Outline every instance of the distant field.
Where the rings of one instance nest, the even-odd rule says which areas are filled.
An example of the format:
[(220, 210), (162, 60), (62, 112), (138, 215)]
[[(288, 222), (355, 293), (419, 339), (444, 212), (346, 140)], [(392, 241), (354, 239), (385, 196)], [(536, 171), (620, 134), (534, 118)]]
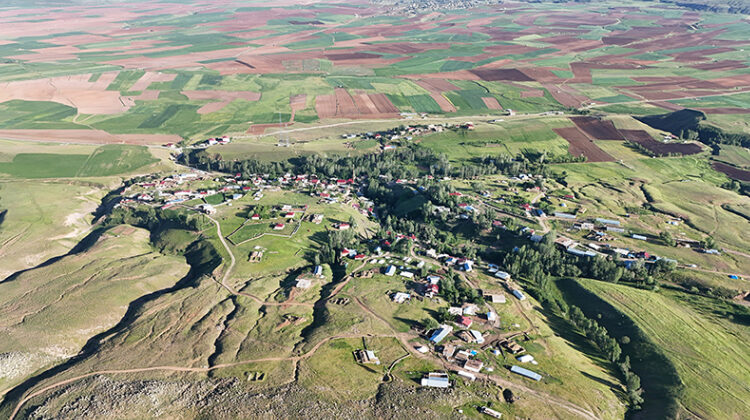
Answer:
[(0, 162), (0, 173), (4, 173), (17, 178), (60, 178), (110, 176), (129, 172), (159, 161), (151, 155), (146, 147), (113, 145), (99, 147), (90, 154), (73, 154), (65, 155), (46, 153), (20, 153), (14, 156), (11, 162)]

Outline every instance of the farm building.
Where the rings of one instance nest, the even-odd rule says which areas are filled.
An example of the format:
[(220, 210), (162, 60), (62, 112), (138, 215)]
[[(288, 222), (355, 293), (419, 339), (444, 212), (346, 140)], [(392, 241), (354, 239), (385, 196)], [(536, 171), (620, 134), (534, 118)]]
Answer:
[(520, 291), (516, 289), (515, 289), (511, 291), (513, 292), (512, 293), (517, 299), (522, 301), (526, 299), (525, 295)]
[(572, 220), (577, 218), (577, 216), (569, 213), (560, 212), (556, 212), (555, 211), (554, 216), (558, 218), (568, 219)]
[(615, 220), (600, 218), (596, 218), (595, 221), (605, 225), (612, 225), (619, 226), (620, 224), (620, 222)]
[(484, 294), (484, 299), (492, 303), (506, 303), (506, 299), (504, 295), (500, 294)]
[(450, 382), (449, 377), (447, 373), (436, 372), (432, 372), (425, 375), (421, 380), (421, 385), (424, 386), (429, 387), (446, 388), (450, 387)]
[(506, 281), (511, 279), (511, 275), (508, 273), (504, 271), (498, 271), (495, 273), (495, 277), (499, 278), (502, 280), (506, 280)]
[(541, 375), (537, 373), (521, 367), (514, 365), (513, 365), (510, 370), (514, 373), (524, 376), (537, 381), (540, 381), (542, 377)]
[(458, 375), (463, 377), (471, 381), (473, 381), (477, 378), (476, 377), (474, 374), (464, 371), (460, 370), (456, 370), (456, 372)]
[(380, 363), (379, 358), (375, 355), (373, 351), (369, 350), (356, 350), (354, 353), (355, 359), (358, 363), (365, 364), (374, 364), (379, 365)]
[(453, 327), (448, 325), (441, 325), (439, 329), (436, 330), (430, 338), (429, 341), (435, 344), (437, 344), (450, 334), (453, 330)]
[(499, 419), (502, 418), (502, 413), (485, 406), (481, 406), (479, 410), (481, 413), (489, 416), (495, 418)]
[(407, 271), (401, 271), (399, 274), (400, 276), (411, 279), (414, 278), (414, 273)]

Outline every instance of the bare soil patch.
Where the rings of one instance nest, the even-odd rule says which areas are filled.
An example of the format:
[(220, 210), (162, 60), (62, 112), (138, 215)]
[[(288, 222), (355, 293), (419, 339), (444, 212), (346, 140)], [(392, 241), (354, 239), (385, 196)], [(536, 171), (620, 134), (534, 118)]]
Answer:
[(597, 140), (624, 140), (623, 136), (615, 127), (611, 121), (601, 120), (594, 117), (587, 117), (570, 117), (571, 121), (580, 129), (590, 137)]
[(582, 155), (586, 157), (588, 162), (605, 162), (614, 161), (614, 158), (600, 148), (583, 132), (577, 127), (566, 127), (553, 129), (555, 132), (569, 142), (569, 152), (571, 155), (578, 156)]
[(532, 79), (522, 72), (517, 69), (474, 69), (469, 71), (483, 80), (488, 81), (534, 81)]
[(673, 143), (675, 142), (666, 143), (655, 140), (650, 134), (642, 130), (620, 130), (625, 139), (632, 142), (640, 145), (656, 155), (667, 155), (672, 154), (689, 155), (699, 153), (702, 151), (702, 147), (694, 143)]
[(493, 110), (501, 110), (503, 109), (496, 98), (492, 97), (483, 97), (482, 99), (486, 107)]
[(746, 182), (750, 182), (750, 171), (740, 169), (730, 165), (720, 162), (713, 161), (711, 164), (714, 169), (725, 174), (731, 178), (737, 180)]

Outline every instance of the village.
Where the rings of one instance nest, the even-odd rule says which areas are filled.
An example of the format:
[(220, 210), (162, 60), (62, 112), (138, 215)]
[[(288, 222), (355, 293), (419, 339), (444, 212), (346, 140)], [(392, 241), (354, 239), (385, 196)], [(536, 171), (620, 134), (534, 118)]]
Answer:
[[(311, 212), (308, 204), (293, 204), (298, 200), (278, 201), (277, 196), (311, 198), (316, 206), (351, 209), (366, 220), (378, 223), (377, 200), (366, 195), (368, 176), (364, 174), (351, 178), (328, 178), (315, 174), (288, 173), (278, 177), (260, 174), (231, 176), (192, 169), (183, 173), (143, 177), (125, 187), (117, 206), (129, 207), (148, 206), (164, 210), (185, 210), (221, 218), (224, 207), (242, 207), (245, 220), (231, 232), (224, 232), (226, 240), (234, 247), (256, 242), (246, 261), (251, 264), (274, 261), (259, 239), (266, 235), (291, 239), (306, 224), (317, 225), (329, 232), (345, 232), (353, 235), (356, 246), (337, 249), (336, 262), (344, 266), (351, 281), (387, 281), (391, 286), (383, 296), (395, 311), (401, 306), (430, 304), (438, 313), (428, 321), (418, 320), (411, 330), (412, 351), (438, 360), (445, 369), (425, 372), (419, 382), (422, 387), (447, 389), (460, 380), (470, 383), (504, 369), (527, 380), (544, 381), (545, 374), (543, 354), (527, 351), (537, 337), (525, 312), (531, 309), (526, 293), (506, 267), (479, 259), (439, 251), (415, 235), (388, 231), (388, 237), (373, 237), (373, 231), (363, 231), (352, 218), (332, 217), (319, 210)], [(426, 184), (445, 184), (450, 191), (446, 203), (430, 206), (431, 214), (449, 226), (471, 225), (481, 215), (492, 215), (487, 232), (513, 236), (517, 248), (523, 244), (538, 244), (551, 234), (555, 246), (565, 253), (591, 263), (600, 258), (611, 260), (628, 270), (659, 262), (677, 265), (677, 259), (659, 256), (645, 249), (651, 243), (661, 244), (665, 239), (625, 227), (629, 217), (620, 218), (589, 216), (586, 206), (551, 180), (540, 175), (522, 174), (496, 177), (475, 187), (468, 186), (462, 181), (429, 175), (411, 179), (392, 179), (387, 185), (409, 189), (416, 195), (427, 194)], [(317, 260), (299, 273), (293, 283), (293, 299), (302, 299), (328, 282), (326, 263)], [(413, 126), (356, 136), (386, 142), (452, 129), (472, 129), (472, 124)], [(701, 241), (677, 235), (672, 245), (719, 257), (721, 251), (704, 247)], [(377, 352), (363, 347), (353, 353), (354, 362), (364, 365), (381, 364)], [(450, 301), (444, 294), (445, 281), (462, 283), (468, 293)], [(328, 300), (337, 305), (351, 304), (351, 298), (332, 296)], [(682, 220), (672, 218), (665, 221), (671, 226), (681, 226)], [(510, 389), (504, 399), (511, 404), (516, 397)], [(485, 414), (492, 415), (493, 409), (484, 406)], [(683, 266), (697, 268), (694, 264), (683, 262)], [(517, 321), (525, 319), (525, 327)]]

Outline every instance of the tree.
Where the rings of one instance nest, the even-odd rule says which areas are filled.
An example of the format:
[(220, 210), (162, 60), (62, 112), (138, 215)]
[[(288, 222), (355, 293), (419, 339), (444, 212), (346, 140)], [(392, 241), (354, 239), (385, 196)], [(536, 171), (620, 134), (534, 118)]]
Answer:
[(424, 327), (427, 331), (432, 330), (439, 328), (439, 324), (434, 318), (430, 317), (425, 317), (422, 322), (422, 323)]
[(663, 243), (668, 246), (672, 247), (676, 245), (676, 241), (674, 239), (672, 235), (669, 231), (662, 231), (659, 236)]
[(716, 243), (714, 238), (710, 236), (708, 236), (704, 239), (703, 244), (704, 248), (709, 249), (713, 249), (716, 247)]

